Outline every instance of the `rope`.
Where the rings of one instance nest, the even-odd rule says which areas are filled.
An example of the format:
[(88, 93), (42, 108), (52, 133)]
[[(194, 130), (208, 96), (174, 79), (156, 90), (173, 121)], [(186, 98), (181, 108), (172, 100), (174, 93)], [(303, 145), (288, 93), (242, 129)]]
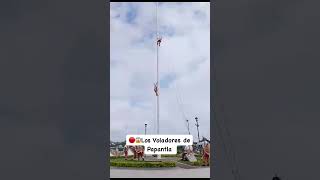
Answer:
[[(183, 106), (183, 102), (182, 100), (180, 91), (179, 90), (178, 81), (177, 78), (174, 82), (174, 88), (176, 96), (176, 100), (178, 105), (178, 108), (180, 112), (182, 115), (184, 122), (186, 126), (188, 132), (188, 123), (185, 121), (188, 119), (184, 108)], [(175, 74), (172, 72), (175, 72), (175, 68), (173, 64), (173, 62), (172, 64), (170, 60), (169, 62), (169, 68), (168, 68), (170, 73)]]

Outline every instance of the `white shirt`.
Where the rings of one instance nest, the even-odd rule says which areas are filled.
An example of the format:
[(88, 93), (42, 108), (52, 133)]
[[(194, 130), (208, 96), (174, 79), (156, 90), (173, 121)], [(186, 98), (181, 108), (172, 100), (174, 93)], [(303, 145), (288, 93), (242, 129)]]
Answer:
[(188, 146), (185, 146), (184, 150), (187, 151), (193, 151), (193, 147), (190, 145), (186, 145)]

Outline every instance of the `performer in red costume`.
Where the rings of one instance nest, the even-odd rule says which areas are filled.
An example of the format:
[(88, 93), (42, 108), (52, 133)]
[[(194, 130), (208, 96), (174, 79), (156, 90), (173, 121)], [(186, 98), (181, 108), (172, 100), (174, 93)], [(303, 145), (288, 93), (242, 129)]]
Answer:
[(129, 150), (127, 145), (126, 144), (124, 148), (125, 160), (127, 160), (128, 154), (128, 150)]
[(205, 144), (205, 145), (203, 149), (203, 157), (202, 155), (203, 162), (203, 166), (209, 166), (210, 156), (210, 144), (209, 143)]

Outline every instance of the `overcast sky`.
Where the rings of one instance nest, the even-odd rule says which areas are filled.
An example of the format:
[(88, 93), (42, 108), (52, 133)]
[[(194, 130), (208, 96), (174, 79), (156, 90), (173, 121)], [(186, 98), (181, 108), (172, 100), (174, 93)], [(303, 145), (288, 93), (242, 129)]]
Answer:
[[(197, 141), (197, 132), (194, 117), (198, 116), (200, 136), (210, 137), (210, 14), (210, 3), (195, 3), (187, 2), (185, 3), (159, 3), (159, 32), (163, 39), (159, 52), (160, 94), (160, 134), (187, 134), (187, 127), (184, 116), (190, 120), (190, 131)], [(155, 41), (156, 23), (155, 3), (145, 2), (137, 3), (111, 2), (110, 9), (110, 54), (111, 67), (110, 74), (110, 114), (111, 140), (115, 141), (124, 140), (126, 134), (144, 134), (144, 123), (148, 124), (147, 133), (156, 133), (156, 97), (152, 87), (156, 80), (156, 45)]]

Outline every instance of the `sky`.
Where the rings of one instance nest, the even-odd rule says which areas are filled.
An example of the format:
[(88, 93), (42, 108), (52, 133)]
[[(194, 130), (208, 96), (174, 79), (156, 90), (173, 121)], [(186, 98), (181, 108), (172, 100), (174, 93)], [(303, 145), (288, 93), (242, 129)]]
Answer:
[[(159, 3), (158, 10), (158, 21), (159, 33), (162, 38), (159, 54), (160, 101), (160, 134), (188, 134), (185, 118), (189, 120), (190, 132), (197, 141), (197, 131), (194, 118), (198, 116), (200, 136), (210, 137), (210, 3), (195, 2), (174, 3)], [(156, 134), (156, 97), (152, 87), (156, 80), (156, 4), (151, 2), (110, 2), (110, 9), (110, 122), (110, 136), (112, 141), (123, 141), (126, 134), (144, 134), (144, 124), (148, 123), (147, 132)]]

